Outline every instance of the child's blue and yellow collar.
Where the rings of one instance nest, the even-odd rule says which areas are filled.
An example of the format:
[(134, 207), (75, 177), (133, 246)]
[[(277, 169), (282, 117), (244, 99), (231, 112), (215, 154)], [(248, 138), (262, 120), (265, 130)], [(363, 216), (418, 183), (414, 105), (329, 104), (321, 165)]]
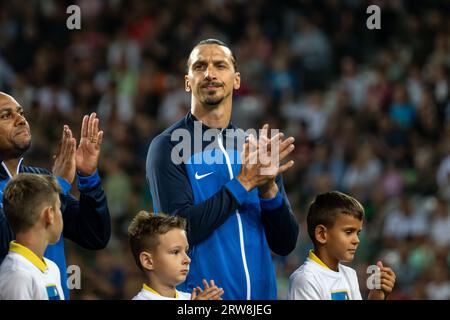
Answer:
[(309, 259), (315, 262), (325, 268), (331, 270), (325, 263), (321, 260), (320, 259), (314, 252), (314, 250), (310, 250), (309, 253)]
[(43, 273), (47, 270), (47, 266), (44, 260), (40, 259), (35, 253), (26, 247), (20, 244), (15, 241), (11, 241), (9, 251), (17, 253), (21, 255), (29, 261), (39, 269)]
[[(156, 295), (157, 295), (161, 296), (162, 295), (155, 290), (150, 287), (146, 284), (144, 282), (143, 287), (143, 289), (152, 293)], [(178, 299), (178, 293), (176, 289), (175, 292), (175, 299)]]

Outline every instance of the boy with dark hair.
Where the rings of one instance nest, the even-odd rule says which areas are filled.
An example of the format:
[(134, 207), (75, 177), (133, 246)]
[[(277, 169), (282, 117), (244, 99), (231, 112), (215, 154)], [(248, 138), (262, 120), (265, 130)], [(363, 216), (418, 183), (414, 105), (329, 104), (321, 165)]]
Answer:
[(186, 220), (178, 216), (169, 216), (162, 213), (155, 215), (142, 210), (135, 217), (131, 223), (128, 230), (131, 250), (137, 265), (146, 275), (147, 280), (142, 289), (132, 300), (171, 300), (175, 299), (186, 300), (219, 300), (224, 291), (216, 286), (212, 279), (209, 285), (206, 280), (202, 280), (205, 287), (204, 292), (199, 286), (193, 289), (192, 294), (183, 292), (176, 290), (176, 286), (185, 281), (188, 273), (191, 260), (188, 255), (188, 251), (189, 247), (185, 230), (186, 226)]
[(63, 227), (59, 194), (61, 190), (57, 182), (52, 176), (34, 174), (20, 173), (9, 181), (4, 190), (3, 200), (4, 212), (16, 236), (16, 240), (10, 243), (9, 252), (0, 267), (0, 300), (64, 300), (64, 295), (61, 285), (59, 268), (54, 262), (44, 257), (44, 253), (48, 245), (56, 243), (60, 238)]
[[(305, 263), (296, 270), (290, 277), (288, 299), (305, 300), (362, 300), (355, 270), (340, 263), (341, 262), (349, 262), (353, 260), (359, 241), (358, 236), (362, 228), (364, 213), (362, 205), (354, 198), (340, 192), (334, 191), (318, 195), (310, 206), (307, 218), (308, 233), (314, 245), (314, 250), (311, 250)], [(368, 298), (372, 300), (383, 300), (392, 292), (395, 282), (395, 274), (390, 268), (386, 267), (379, 261), (377, 265), (379, 269), (379, 286), (371, 290)]]

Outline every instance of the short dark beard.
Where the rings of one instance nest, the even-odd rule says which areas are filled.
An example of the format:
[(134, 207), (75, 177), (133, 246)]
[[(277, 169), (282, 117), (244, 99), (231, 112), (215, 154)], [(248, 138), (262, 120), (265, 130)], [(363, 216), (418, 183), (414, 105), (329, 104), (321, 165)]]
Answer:
[(223, 101), (224, 97), (208, 97), (202, 102), (207, 106), (211, 107), (215, 107), (217, 106)]
[(229, 96), (229, 94), (227, 95), (222, 96), (218, 97), (213, 95), (208, 95), (201, 101), (203, 105), (207, 107), (214, 108), (221, 104), (223, 100)]
[(14, 148), (11, 153), (15, 158), (18, 158), (22, 156), (30, 149), (31, 145), (31, 138), (28, 143), (24, 144), (18, 144), (14, 142), (13, 146)]

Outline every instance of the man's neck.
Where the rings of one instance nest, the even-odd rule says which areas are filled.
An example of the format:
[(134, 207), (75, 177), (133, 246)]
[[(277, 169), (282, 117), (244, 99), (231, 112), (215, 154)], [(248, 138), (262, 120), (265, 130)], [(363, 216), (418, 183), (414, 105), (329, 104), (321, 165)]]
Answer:
[(44, 253), (49, 243), (45, 236), (40, 232), (36, 232), (28, 231), (24, 233), (18, 233), (16, 236), (16, 242), (26, 247), (34, 253), (42, 260), (43, 260)]
[(195, 103), (193, 100), (191, 108), (191, 113), (200, 121), (210, 128), (218, 128), (220, 129), (225, 128), (229, 125), (231, 116), (231, 103), (226, 103), (225, 101), (219, 105), (213, 108), (209, 108), (201, 105), (200, 103)]
[(12, 177), (14, 177), (17, 173), (17, 169), (19, 164), (20, 158), (11, 158), (9, 159), (4, 159), (3, 162), (8, 169), (8, 170)]
[(337, 272), (339, 271), (339, 261), (331, 256), (326, 250), (324, 247), (319, 247), (321, 248), (317, 248), (314, 250), (314, 254), (330, 269)]

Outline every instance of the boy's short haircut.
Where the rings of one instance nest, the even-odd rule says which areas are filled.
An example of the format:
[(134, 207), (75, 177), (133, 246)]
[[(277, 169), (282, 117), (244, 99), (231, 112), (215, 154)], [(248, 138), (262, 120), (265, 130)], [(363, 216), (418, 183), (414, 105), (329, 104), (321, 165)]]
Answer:
[(336, 221), (338, 214), (346, 214), (354, 217), (362, 221), (364, 217), (364, 208), (355, 198), (337, 191), (324, 193), (316, 196), (315, 200), (310, 205), (307, 217), (307, 226), (309, 235), (314, 244), (316, 244), (315, 234), (315, 230), (318, 225), (323, 225), (328, 228), (332, 227)]
[(151, 251), (155, 249), (159, 243), (159, 235), (163, 235), (173, 229), (179, 229), (186, 230), (186, 220), (179, 216), (173, 216), (162, 213), (155, 214), (144, 211), (140, 211), (133, 219), (128, 229), (129, 240), (132, 253), (138, 267), (143, 270), (140, 260), (140, 253), (143, 251)]
[(34, 226), (42, 210), (46, 206), (54, 206), (61, 189), (54, 177), (50, 175), (46, 175), (27, 173), (19, 173), (8, 182), (4, 190), (3, 201), (4, 212), (12, 228), (15, 233), (25, 232)]

